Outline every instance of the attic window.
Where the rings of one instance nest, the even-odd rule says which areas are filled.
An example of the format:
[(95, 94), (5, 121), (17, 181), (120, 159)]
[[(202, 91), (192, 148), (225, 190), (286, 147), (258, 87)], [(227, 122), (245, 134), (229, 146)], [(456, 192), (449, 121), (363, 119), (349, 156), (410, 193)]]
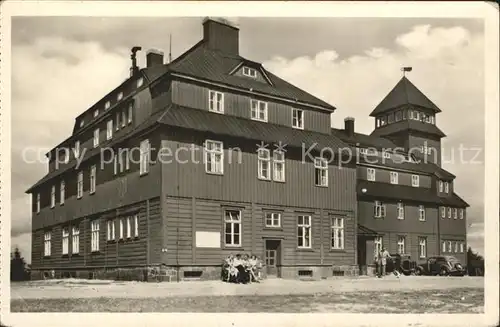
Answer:
[(144, 81), (144, 80), (142, 77), (138, 79), (137, 82), (137, 88), (141, 87), (143, 85)]
[(254, 78), (258, 77), (257, 76), (257, 71), (255, 69), (247, 67), (243, 67), (243, 75), (246, 76)]
[(110, 108), (110, 101), (106, 101), (105, 106), (105, 108), (106, 110)]
[(80, 125), (80, 128), (84, 126), (84, 121), (82, 118), (80, 121), (79, 127)]
[(99, 111), (97, 108), (94, 112), (94, 117), (97, 117), (99, 115)]
[(123, 97), (123, 92), (119, 92), (121, 93), (118, 93), (117, 97), (117, 101), (120, 101)]

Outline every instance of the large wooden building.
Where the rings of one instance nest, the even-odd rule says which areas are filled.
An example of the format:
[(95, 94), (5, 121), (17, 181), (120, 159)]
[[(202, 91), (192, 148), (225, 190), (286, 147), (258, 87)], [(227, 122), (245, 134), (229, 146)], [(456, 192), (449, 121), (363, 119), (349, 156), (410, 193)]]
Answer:
[[(434, 147), (440, 153), (440, 138), (445, 135), (435, 126), (434, 114), (440, 111), (405, 78), (372, 113), (378, 122), (372, 136), (354, 133), (354, 120), (346, 119), (346, 130), (331, 129), (330, 117), (336, 108), (268, 72), (260, 63), (243, 58), (239, 53), (239, 29), (222, 19), (204, 19), (202, 40), (172, 62), (165, 64), (162, 52), (148, 50), (146, 68), (137, 68), (135, 56), (139, 48), (133, 48), (131, 72), (128, 79), (76, 118), (72, 135), (49, 152), (49, 173), (27, 191), (32, 195), (32, 277), (38, 278), (52, 274), (56, 277), (67, 275), (119, 278), (132, 275), (134, 279), (149, 279), (155, 270), (166, 280), (219, 278), (222, 260), (230, 254), (251, 253), (263, 258), (267, 274), (285, 278), (310, 277), (317, 279), (340, 275), (355, 275), (372, 263), (374, 248), (383, 244), (392, 251), (410, 251), (416, 258), (446, 252), (462, 255), (465, 238), (465, 203), (453, 191), (454, 176), (442, 169), (439, 161), (417, 164), (407, 150), (416, 146)], [(386, 162), (373, 164), (353, 153), (391, 159)], [(398, 155), (405, 159), (402, 163), (392, 162)]]

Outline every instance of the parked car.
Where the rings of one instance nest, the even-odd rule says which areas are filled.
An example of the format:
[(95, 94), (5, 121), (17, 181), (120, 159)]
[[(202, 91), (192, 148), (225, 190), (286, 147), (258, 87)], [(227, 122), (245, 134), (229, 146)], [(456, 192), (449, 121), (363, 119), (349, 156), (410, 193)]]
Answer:
[(434, 256), (428, 258), (425, 263), (420, 263), (417, 267), (415, 271), (415, 275), (437, 275), (446, 276), (450, 275), (455, 276), (464, 276), (465, 272), (465, 269), (458, 259), (452, 256)]
[(414, 273), (417, 265), (415, 261), (412, 261), (410, 255), (406, 254), (391, 254), (391, 259), (387, 261), (386, 272), (389, 273), (394, 272), (395, 269), (400, 273), (407, 276)]

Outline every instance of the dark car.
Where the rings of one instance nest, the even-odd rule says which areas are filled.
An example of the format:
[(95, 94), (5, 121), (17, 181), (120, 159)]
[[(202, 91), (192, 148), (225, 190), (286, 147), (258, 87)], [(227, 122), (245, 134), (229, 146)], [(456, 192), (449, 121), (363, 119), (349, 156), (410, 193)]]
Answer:
[(391, 259), (387, 261), (386, 271), (389, 273), (394, 272), (395, 270), (404, 275), (408, 276), (414, 273), (417, 265), (415, 261), (412, 261), (410, 255), (406, 254), (391, 254)]
[(415, 273), (417, 275), (427, 275), (431, 276), (436, 275), (446, 276), (450, 275), (455, 276), (464, 276), (465, 272), (465, 269), (458, 259), (452, 256), (436, 256), (430, 257), (424, 263), (420, 263), (417, 267)]

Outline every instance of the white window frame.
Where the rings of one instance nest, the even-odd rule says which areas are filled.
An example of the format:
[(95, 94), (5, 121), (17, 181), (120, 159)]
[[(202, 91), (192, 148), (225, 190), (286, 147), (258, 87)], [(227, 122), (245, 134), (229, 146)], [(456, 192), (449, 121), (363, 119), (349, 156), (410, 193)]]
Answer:
[(134, 216), (134, 237), (139, 237), (139, 216), (140, 215), (136, 214)]
[(271, 180), (271, 160), (270, 151), (269, 149), (259, 148), (257, 152), (258, 152), (258, 178), (260, 179), (267, 180)]
[(93, 147), (96, 148), (99, 146), (99, 136), (100, 132), (99, 128), (98, 128), (94, 130), (93, 139)]
[(454, 219), (458, 219), (458, 210), (457, 208), (453, 208), (453, 217)]
[(308, 249), (312, 248), (312, 219), (310, 215), (298, 215), (297, 218), (297, 247), (303, 249)]
[(129, 239), (132, 237), (132, 221), (131, 223), (132, 218), (131, 216), (127, 216), (126, 219), (126, 238)]
[(56, 190), (55, 185), (52, 185), (51, 188), (51, 208), (54, 208), (56, 204)]
[(83, 127), (85, 123), (84, 119), (81, 119), (79, 123), (79, 127), (82, 128)]
[(77, 177), (77, 197), (78, 199), (82, 198), (83, 194), (83, 171), (79, 171)]
[(378, 253), (380, 253), (381, 250), (383, 246), (383, 237), (381, 236), (376, 236), (374, 239), (374, 256), (377, 257)]
[(450, 207), (446, 208), (448, 209), (448, 219), (451, 219), (452, 215), (452, 208)]
[[(254, 99), (250, 99), (251, 115), (251, 119), (254, 120), (258, 121), (267, 122), (268, 120), (268, 102), (263, 101)], [(261, 118), (261, 114), (263, 114), (264, 118)], [(263, 108), (261, 108), (261, 105), (263, 105)]]
[(464, 219), (464, 213), (465, 209), (461, 208), (460, 211), (460, 219)]
[(224, 93), (212, 90), (209, 90), (208, 102), (209, 111), (211, 112), (220, 113), (224, 113)]
[(121, 127), (124, 128), (127, 124), (127, 112), (128, 111), (122, 110), (121, 115)]
[(317, 186), (324, 187), (328, 187), (328, 162), (325, 158), (318, 157), (314, 159), (315, 177), (315, 185)]
[(270, 212), (265, 212), (265, 226), (269, 228), (280, 228), (281, 226), (281, 213), (279, 212), (274, 212), (268, 211)]
[(299, 109), (295, 108), (292, 108), (292, 127), (294, 128), (303, 130), (304, 128), (304, 118), (305, 114), (304, 110)]
[(205, 173), (222, 175), (224, 171), (224, 151), (223, 142), (220, 141), (210, 140), (207, 139), (204, 144)]
[(36, 213), (40, 213), (41, 205), (41, 195), (42, 194), (38, 193), (36, 195)]
[(455, 241), (454, 244), (454, 251), (455, 253), (459, 253), (459, 242)]
[(60, 183), (60, 205), (64, 205), (65, 201), (65, 182), (63, 179)]
[(284, 182), (286, 181), (285, 172), (285, 151), (275, 150), (273, 152), (273, 180), (277, 182)]
[(398, 184), (398, 172), (390, 172), (390, 183), (393, 184)]
[(119, 237), (120, 239), (124, 239), (124, 218), (120, 218), (119, 221)]
[(448, 251), (448, 253), (452, 253), (452, 249), (453, 249), (452, 245), (452, 241), (450, 240), (448, 241), (447, 242), (448, 247), (447, 245)]
[(121, 115), (119, 111), (117, 111), (116, 114), (116, 128), (115, 126), (116, 131), (120, 130), (120, 121)]
[(412, 187), (419, 187), (419, 175), (412, 175), (411, 179), (412, 185)]
[(74, 150), (74, 154), (75, 158), (79, 158), (80, 154), (80, 142), (78, 139), (76, 142), (75, 140)]
[(383, 158), (388, 159), (392, 158), (391, 157), (391, 156), (390, 152), (386, 151), (383, 151)]
[(386, 207), (384, 203), (380, 201), (375, 201), (374, 206), (374, 218), (384, 218), (386, 215)]
[(400, 235), (398, 236), (397, 245), (398, 253), (401, 254), (405, 254), (406, 248), (406, 237), (402, 235)]
[(72, 229), (72, 253), (74, 254), (78, 254), (79, 252), (79, 233), (80, 235), (79, 227), (77, 226), (73, 226)]
[(331, 249), (340, 250), (344, 249), (344, 218), (340, 217), (331, 217)]
[(443, 181), (440, 180), (439, 183), (439, 192), (443, 192)]
[(99, 114), (99, 109), (96, 109), (94, 112), (94, 118), (98, 116)]
[(123, 92), (119, 92), (117, 95), (117, 101), (119, 101), (123, 99)]
[(130, 103), (127, 110), (128, 110), (127, 119), (127, 123), (130, 124), (132, 123), (133, 119), (133, 105), (134, 104)]
[(94, 219), (96, 220), (91, 221), (91, 252), (98, 252), (99, 250), (99, 236), (100, 224), (99, 219)]
[(111, 140), (113, 136), (113, 121), (112, 119), (107, 122), (106, 137), (107, 140)]
[(426, 258), (427, 256), (427, 239), (424, 237), (420, 237), (418, 238), (419, 250), (419, 258)]
[[(224, 211), (224, 227), (223, 225), (224, 243), (225, 247), (241, 247), (242, 241), (242, 216), (241, 210), (236, 210), (228, 209)], [(230, 227), (229, 234), (226, 232), (228, 223)], [(230, 235), (230, 242), (227, 242), (227, 235)], [(238, 242), (235, 241), (235, 236), (238, 235)], [(238, 232), (234, 231), (236, 230), (235, 226), (238, 226)]]
[(141, 87), (144, 83), (144, 79), (145, 78), (141, 77), (137, 80), (136, 85), (137, 88)]
[(48, 231), (44, 233), (44, 257), (48, 257), (51, 256), (51, 231)]
[(373, 168), (367, 168), (367, 180), (370, 181), (376, 181), (376, 170)]
[(444, 187), (445, 193), (449, 193), (449, 182), (445, 182), (444, 185)]
[(426, 209), (424, 205), (419, 205), (419, 221), (426, 221)]
[(108, 220), (107, 221), (107, 241), (114, 241), (115, 239), (115, 220), (110, 219)]
[(446, 218), (446, 207), (441, 207), (441, 217), (442, 219)]
[(460, 242), (460, 253), (464, 253), (464, 242)]
[(148, 139), (146, 139), (140, 142), (140, 175), (143, 175), (149, 172), (150, 158), (150, 143)]
[(441, 249), (442, 253), (447, 253), (447, 247), (446, 245), (447, 243), (444, 239), (442, 242)]
[(257, 71), (256, 69), (245, 66), (242, 69), (242, 74), (245, 76), (253, 78), (257, 78)]
[(398, 214), (397, 219), (403, 220), (405, 217), (405, 208), (403, 203), (402, 202), (398, 202), (397, 205), (397, 210)]
[(89, 194), (94, 194), (96, 190), (96, 172), (97, 170), (95, 165), (92, 165), (90, 171), (90, 179)]
[(108, 109), (109, 109), (111, 105), (110, 101), (106, 101), (104, 106), (106, 111)]
[(62, 255), (68, 255), (69, 253), (69, 235), (70, 235), (68, 227), (63, 227), (62, 230), (62, 242), (61, 240), (62, 246)]

